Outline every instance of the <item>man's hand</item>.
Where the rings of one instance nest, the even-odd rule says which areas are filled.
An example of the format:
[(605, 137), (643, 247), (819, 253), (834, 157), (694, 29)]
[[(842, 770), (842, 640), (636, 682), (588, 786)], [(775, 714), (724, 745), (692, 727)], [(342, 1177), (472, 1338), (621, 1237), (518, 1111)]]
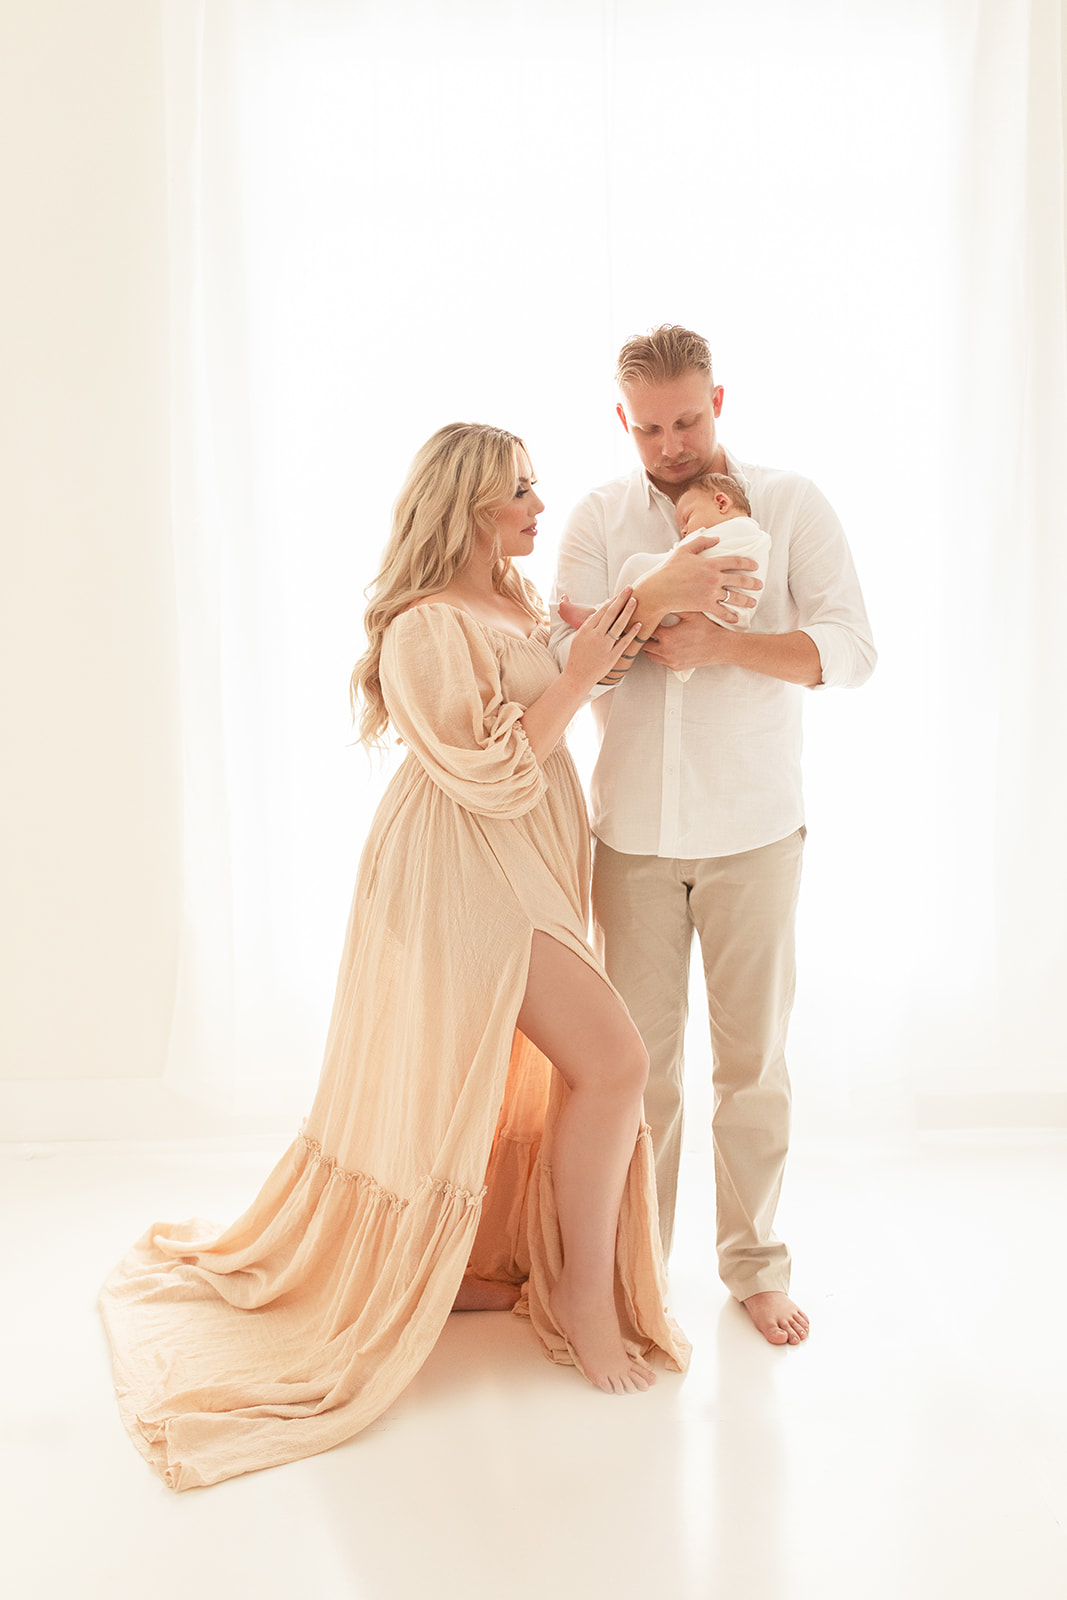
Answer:
[(718, 664), (727, 659), (726, 651), (732, 636), (729, 631), (706, 617), (701, 610), (682, 613), (677, 624), (669, 627), (660, 626), (652, 640), (643, 649), (649, 659), (673, 670), (691, 669), (700, 666)]
[(658, 628), (655, 636), (643, 649), (649, 659), (673, 670), (682, 670), (715, 665), (732, 665), (804, 687), (816, 687), (822, 682), (822, 667), (817, 647), (810, 636), (802, 631), (779, 634), (752, 634), (724, 629), (698, 611), (682, 614), (676, 626)]
[(633, 584), (639, 601), (638, 616), (649, 616), (656, 612), (712, 612), (726, 622), (736, 622), (736, 611), (722, 606), (726, 591), (730, 592), (729, 607), (752, 608), (756, 602), (743, 591), (762, 590), (762, 582), (752, 575), (758, 570), (758, 563), (748, 557), (703, 555), (720, 542), (717, 535), (692, 537), (676, 547), (659, 568)]

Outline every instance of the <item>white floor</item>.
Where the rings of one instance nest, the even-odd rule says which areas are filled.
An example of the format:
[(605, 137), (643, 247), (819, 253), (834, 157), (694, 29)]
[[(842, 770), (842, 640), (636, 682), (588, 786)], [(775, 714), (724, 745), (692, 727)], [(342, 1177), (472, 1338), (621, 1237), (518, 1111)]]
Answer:
[(93, 1305), (99, 1280), (132, 1238), (154, 1219), (236, 1215), (272, 1163), (277, 1141), (0, 1146), (0, 1228), (6, 1288), (0, 1335), (6, 1377), (0, 1402), (0, 1591), (11, 1600), (160, 1600), (298, 1596), (314, 1600), (450, 1600), (450, 1596), (611, 1600), (1054, 1600), (1067, 1598), (1067, 1387), (1065, 1383), (1067, 1134), (928, 1135), (907, 1151), (796, 1147), (779, 1218), (796, 1254), (794, 1289), (813, 1320), (809, 1344), (782, 1352), (764, 1346), (713, 1275), (707, 1160), (690, 1156), (672, 1273), (674, 1309), (696, 1348), (686, 1379), (664, 1375), (649, 1396), (609, 1399), (543, 1359), (528, 1326), (506, 1315), (455, 1316), (416, 1382), (378, 1423), (344, 1447), (310, 1460), (177, 1497), (161, 1485), (127, 1441), (111, 1398), (106, 1347)]

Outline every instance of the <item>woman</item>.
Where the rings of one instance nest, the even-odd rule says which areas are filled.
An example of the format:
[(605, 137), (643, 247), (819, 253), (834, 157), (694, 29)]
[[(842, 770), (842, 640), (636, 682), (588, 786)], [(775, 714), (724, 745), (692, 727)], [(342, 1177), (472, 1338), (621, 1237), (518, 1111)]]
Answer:
[(173, 1488), (191, 1487), (327, 1449), (379, 1416), (420, 1367), (452, 1308), (519, 1303), (553, 1360), (572, 1361), (608, 1392), (637, 1392), (654, 1380), (645, 1357), (656, 1346), (680, 1369), (688, 1348), (665, 1311), (650, 1148), (640, 1111), (647, 1061), (635, 1028), (585, 943), (588, 836), (580, 785), (560, 738), (574, 711), (635, 637), (627, 595), (602, 606), (579, 631), (562, 674), (548, 653), (541, 603), (511, 562), (533, 549), (539, 502), (522, 441), (498, 428), (455, 424), (440, 430), (418, 454), (395, 508), (393, 531), (366, 617), (369, 647), (352, 676), (363, 741), (377, 743), (390, 723), (409, 751), (380, 805), (362, 856), (318, 1093), (305, 1127), (246, 1214), (218, 1237), (194, 1223), (150, 1229), (110, 1279), (102, 1297), (124, 1419), (136, 1444)]

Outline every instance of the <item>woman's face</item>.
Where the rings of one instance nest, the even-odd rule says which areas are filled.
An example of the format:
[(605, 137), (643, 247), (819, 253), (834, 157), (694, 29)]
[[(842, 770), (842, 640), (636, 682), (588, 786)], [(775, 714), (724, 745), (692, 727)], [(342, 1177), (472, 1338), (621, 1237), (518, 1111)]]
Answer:
[(513, 497), (493, 515), (497, 530), (499, 555), (512, 558), (526, 556), (532, 551), (537, 532), (536, 519), (544, 507), (533, 486), (532, 468), (524, 452), (519, 449), (516, 453), (516, 488)]

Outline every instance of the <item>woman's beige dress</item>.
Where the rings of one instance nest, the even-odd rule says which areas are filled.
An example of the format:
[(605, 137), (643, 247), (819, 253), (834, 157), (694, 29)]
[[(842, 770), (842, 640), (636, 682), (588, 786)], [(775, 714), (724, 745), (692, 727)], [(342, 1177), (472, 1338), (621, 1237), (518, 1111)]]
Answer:
[[(552, 1133), (565, 1087), (545, 1059), (516, 1029), (534, 930), (544, 930), (603, 975), (585, 941), (589, 835), (578, 777), (562, 743), (540, 769), (518, 719), (558, 673), (540, 628), (528, 641), (485, 626), (438, 601), (401, 614), (386, 631), (380, 673), (390, 719), (409, 751), (378, 809), (361, 862), (317, 1097), (307, 1123), (247, 1212), (225, 1231), (200, 1221), (152, 1226), (115, 1270), (101, 1294), (122, 1415), (136, 1445), (171, 1487), (183, 1490), (326, 1450), (378, 1418), (418, 1371), (439, 1336), (467, 1266), (481, 1277), (526, 1284), (520, 1302), (551, 1360), (571, 1360), (547, 1303), (562, 1260), (551, 1176)], [(684, 1367), (689, 1347), (667, 1313), (648, 1130), (636, 1147), (619, 1221), (617, 1271), (629, 1347), (647, 1354), (657, 1347), (675, 1370)]]

